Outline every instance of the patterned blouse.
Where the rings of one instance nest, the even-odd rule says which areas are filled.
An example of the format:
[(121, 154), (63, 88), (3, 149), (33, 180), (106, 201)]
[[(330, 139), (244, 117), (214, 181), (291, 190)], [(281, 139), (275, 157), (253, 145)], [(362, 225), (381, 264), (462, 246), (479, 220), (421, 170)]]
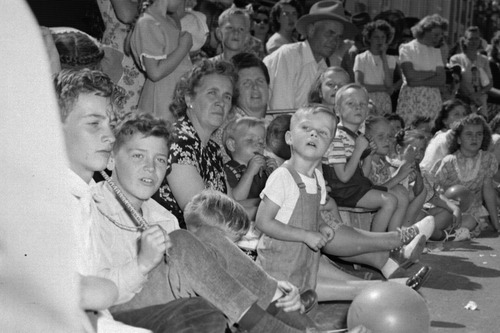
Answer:
[(459, 150), (453, 154), (448, 155), (443, 159), (441, 163), (436, 163), (430, 173), (434, 178), (435, 183), (445, 189), (453, 185), (460, 184), (471, 190), (474, 195), (474, 200), (471, 206), (467, 212), (478, 218), (489, 215), (487, 211), (482, 205), (483, 196), (482, 194), (483, 182), (492, 180), (493, 175), (497, 172), (498, 166), (498, 162), (492, 153), (479, 150), (479, 154), (474, 157), (466, 157)]
[[(171, 144), (169, 154), (169, 168), (166, 175), (170, 173), (172, 164), (187, 165), (194, 166), (202, 178), (206, 189), (216, 190), (227, 194), (226, 179), (220, 146), (210, 139), (206, 145), (203, 144), (191, 122), (185, 115), (179, 119), (174, 125), (174, 132), (176, 136), (176, 141)], [(186, 229), (183, 212), (179, 206), (165, 178), (164, 184), (155, 195), (154, 198), (156, 200), (177, 217), (180, 227)]]

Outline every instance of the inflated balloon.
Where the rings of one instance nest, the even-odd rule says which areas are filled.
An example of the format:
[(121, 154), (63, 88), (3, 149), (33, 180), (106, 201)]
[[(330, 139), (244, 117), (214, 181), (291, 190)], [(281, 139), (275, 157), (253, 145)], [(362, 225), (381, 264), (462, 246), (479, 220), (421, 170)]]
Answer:
[(430, 326), (430, 315), (426, 304), (422, 296), (412, 289), (404, 285), (392, 282), (382, 282), (365, 289), (357, 296), (354, 299), (349, 309), (347, 319), (348, 328), (351, 329), (359, 325), (363, 325), (374, 333), (428, 333)]
[(463, 212), (467, 211), (470, 207), (474, 199), (473, 194), (469, 189), (462, 185), (453, 185), (446, 190), (444, 194), (448, 199), (459, 201), (459, 206), (462, 212)]

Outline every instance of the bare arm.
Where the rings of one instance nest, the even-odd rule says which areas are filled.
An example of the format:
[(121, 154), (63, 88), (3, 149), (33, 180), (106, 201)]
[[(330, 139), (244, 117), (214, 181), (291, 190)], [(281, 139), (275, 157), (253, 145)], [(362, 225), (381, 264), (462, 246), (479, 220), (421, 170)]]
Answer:
[(125, 24), (131, 24), (134, 20), (138, 12), (137, 2), (129, 0), (111, 0), (112, 5), (118, 20)]
[(355, 74), (355, 82), (359, 84), (364, 86), (367, 90), (369, 92), (386, 92), (387, 90), (386, 86), (382, 84), (383, 85), (366, 84), (364, 81), (364, 73), (361, 71), (355, 71), (354, 76)]
[(303, 242), (316, 252), (325, 245), (327, 241), (327, 238), (317, 231), (310, 231), (288, 225), (281, 222), (275, 219), (280, 207), (265, 196), (259, 206), (256, 217), (256, 227), (270, 237), (284, 241), (299, 242)]
[(184, 165), (173, 163), (171, 172), (167, 176), (167, 180), (173, 195), (178, 203), (179, 207), (183, 210), (189, 201), (197, 194), (204, 190), (205, 186), (203, 180), (194, 166), (190, 165)]
[(424, 86), (439, 87), (445, 84), (446, 77), (444, 67), (437, 67), (435, 71), (421, 71), (415, 70), (411, 62), (405, 62), (401, 64), (402, 70), (406, 78), (408, 86), (413, 87)]
[(364, 150), (368, 147), (369, 143), (367, 139), (361, 135), (356, 138), (355, 148), (352, 155), (347, 163), (339, 163), (333, 164), (333, 167), (337, 176), (341, 181), (345, 183), (345, 182), (349, 181), (354, 174), (359, 165), (361, 156)]
[(149, 79), (155, 82), (160, 80), (164, 78), (173, 72), (190, 51), (192, 44), (192, 37), (190, 33), (182, 31), (179, 38), (179, 45), (174, 51), (167, 55), (166, 59), (157, 60), (157, 59), (146, 57), (143, 56), (143, 61), (146, 73)]

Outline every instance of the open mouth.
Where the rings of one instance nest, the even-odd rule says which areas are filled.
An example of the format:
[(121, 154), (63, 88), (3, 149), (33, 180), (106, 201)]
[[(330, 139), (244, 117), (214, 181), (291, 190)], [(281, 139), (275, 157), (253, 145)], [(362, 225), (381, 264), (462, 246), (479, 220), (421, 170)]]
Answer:
[(141, 178), (140, 181), (145, 184), (148, 185), (154, 185), (154, 183), (155, 183), (153, 179), (144, 177), (145, 178)]

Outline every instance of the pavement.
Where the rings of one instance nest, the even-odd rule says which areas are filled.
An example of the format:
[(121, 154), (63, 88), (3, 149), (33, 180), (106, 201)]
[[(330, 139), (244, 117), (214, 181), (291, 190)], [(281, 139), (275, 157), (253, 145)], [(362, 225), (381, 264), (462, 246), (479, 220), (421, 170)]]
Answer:
[[(431, 319), (429, 332), (480, 333), (495, 333), (500, 332), (500, 237), (492, 231), (483, 231), (481, 236), (470, 241), (438, 243), (427, 243), (429, 252), (422, 255), (419, 263), (433, 267), (431, 275), (419, 292), (426, 301)], [(331, 302), (320, 304), (310, 315), (326, 329), (341, 329), (346, 327), (346, 317), (350, 302)], [(465, 308), (472, 301), (476, 306), (475, 310)], [(417, 264), (408, 272), (418, 269)]]

